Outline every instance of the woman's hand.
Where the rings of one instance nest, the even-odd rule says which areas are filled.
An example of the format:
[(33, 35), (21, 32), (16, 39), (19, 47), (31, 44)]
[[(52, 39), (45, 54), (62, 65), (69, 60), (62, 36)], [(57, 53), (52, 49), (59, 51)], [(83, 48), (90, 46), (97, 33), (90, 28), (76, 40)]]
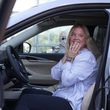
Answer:
[(70, 47), (68, 51), (64, 56), (62, 59), (62, 63), (66, 63), (64, 62), (68, 61), (72, 62), (74, 58), (75, 58), (82, 46), (82, 45), (79, 41), (75, 41), (74, 43), (70, 45)]
[(65, 60), (73, 61), (73, 60), (76, 56), (78, 53), (82, 45), (81, 46), (80, 42), (76, 41), (72, 44), (71, 44), (67, 54), (67, 59)]

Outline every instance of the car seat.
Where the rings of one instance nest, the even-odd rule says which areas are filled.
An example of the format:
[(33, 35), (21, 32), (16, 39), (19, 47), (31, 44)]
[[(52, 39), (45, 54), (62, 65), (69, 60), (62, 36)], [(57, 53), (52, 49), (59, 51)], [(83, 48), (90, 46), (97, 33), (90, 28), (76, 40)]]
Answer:
[[(103, 53), (102, 49), (103, 51), (104, 42), (104, 38), (106, 35), (106, 28), (104, 27), (96, 26), (94, 30), (93, 38), (95, 41), (97, 45), (93, 45), (92, 49), (93, 48), (91, 51), (96, 55), (97, 63), (98, 68), (99, 68), (102, 56), (102, 51)], [(92, 85), (91, 86), (85, 94), (82, 102), (81, 109), (82, 110), (88, 110), (89, 105), (91, 100), (95, 85), (95, 83)], [(89, 45), (94, 44), (94, 40), (93, 42), (92, 39), (87, 43), (89, 43), (91, 44)], [(98, 48), (100, 52), (97, 53), (97, 52)]]

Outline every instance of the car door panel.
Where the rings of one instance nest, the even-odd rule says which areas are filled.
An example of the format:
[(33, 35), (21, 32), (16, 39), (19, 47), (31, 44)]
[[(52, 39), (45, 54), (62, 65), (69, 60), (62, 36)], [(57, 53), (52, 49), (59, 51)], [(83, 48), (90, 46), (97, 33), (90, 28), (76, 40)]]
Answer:
[[(49, 58), (51, 59), (47, 59), (47, 56), (43, 55), (43, 54), (39, 56), (42, 56), (42, 58), (38, 56), (40, 55), (37, 56), (37, 53), (36, 55), (22, 55), (20, 56), (27, 70), (30, 74), (29, 77), (31, 85), (32, 84), (47, 85), (53, 85), (57, 83), (57, 81), (52, 79), (51, 76), (51, 68), (59, 61), (54, 61), (59, 59), (56, 59), (56, 56), (51, 54), (52, 55), (48, 55), (48, 58), (51, 57)], [(63, 56), (61, 55), (59, 55), (59, 58)], [(55, 60), (50, 60), (53, 58)], [(58, 58), (58, 55), (57, 56)]]

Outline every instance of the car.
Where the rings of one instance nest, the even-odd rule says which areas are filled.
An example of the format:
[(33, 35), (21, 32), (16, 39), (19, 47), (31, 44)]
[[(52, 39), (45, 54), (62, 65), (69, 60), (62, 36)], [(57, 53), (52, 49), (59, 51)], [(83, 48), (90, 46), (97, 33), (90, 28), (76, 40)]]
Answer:
[(0, 75), (0, 105), (1, 109), (6, 110), (15, 110), (16, 104), (19, 100), (18, 100), (24, 89), (29, 88), (42, 89), (52, 91), (54, 90), (58, 82), (58, 81), (52, 79), (50, 73), (51, 67), (55, 65), (64, 55), (65, 49), (65, 44), (68, 33), (72, 26), (76, 23), (85, 24), (88, 28), (91, 36), (90, 43), (93, 47), (92, 50), (97, 59), (98, 67), (97, 78), (95, 84), (91, 86), (91, 87), (87, 92), (84, 97), (81, 110), (110, 110), (110, 62), (110, 48), (109, 44), (110, 28), (110, 1), (108, 0), (104, 1), (96, 0), (89, 1), (85, 0), (58, 0), (31, 8), (25, 11), (11, 15), (11, 13), (15, 0), (1, 0), (0, 5), (0, 15), (1, 13), (0, 24), (0, 68), (1, 66)]

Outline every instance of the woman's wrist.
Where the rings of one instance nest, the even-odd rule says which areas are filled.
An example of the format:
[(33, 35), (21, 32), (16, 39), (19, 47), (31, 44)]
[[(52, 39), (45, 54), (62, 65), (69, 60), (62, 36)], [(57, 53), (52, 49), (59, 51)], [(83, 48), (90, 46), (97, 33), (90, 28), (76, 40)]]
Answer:
[(66, 61), (70, 61), (71, 62), (73, 58), (71, 57), (67, 57)]
[(63, 64), (64, 62), (65, 64), (67, 57), (65, 54), (64, 56), (61, 60)]

